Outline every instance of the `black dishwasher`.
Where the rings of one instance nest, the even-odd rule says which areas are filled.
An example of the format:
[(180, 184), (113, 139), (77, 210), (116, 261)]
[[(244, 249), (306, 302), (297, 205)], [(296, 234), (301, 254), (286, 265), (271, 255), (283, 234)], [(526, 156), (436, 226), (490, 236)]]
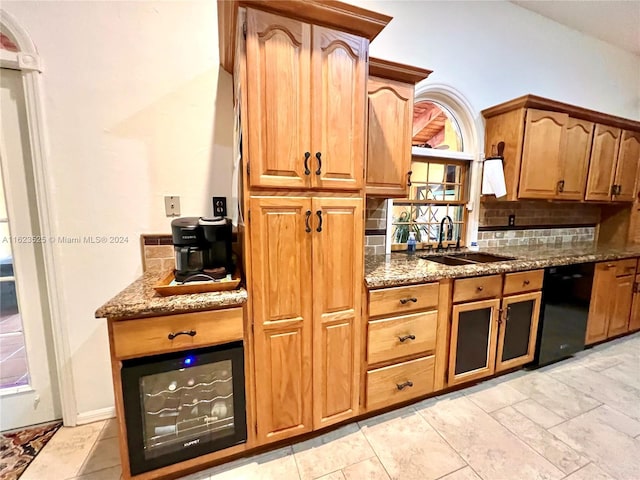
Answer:
[(594, 262), (546, 268), (544, 278), (542, 300), (542, 309), (538, 329), (536, 351), (533, 366), (542, 366), (570, 356), (584, 349), (585, 343), (585, 338), (595, 267)]

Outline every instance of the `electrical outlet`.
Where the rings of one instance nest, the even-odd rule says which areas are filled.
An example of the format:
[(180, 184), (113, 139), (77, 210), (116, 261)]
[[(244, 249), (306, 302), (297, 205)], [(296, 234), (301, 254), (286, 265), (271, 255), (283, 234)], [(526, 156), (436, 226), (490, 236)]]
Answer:
[(508, 220), (508, 225), (511, 226), (515, 226), (515, 221), (516, 217), (515, 214), (511, 214), (513, 215), (509, 215)]
[(180, 216), (180, 196), (169, 195), (164, 197), (165, 205), (165, 212), (167, 217), (173, 217)]
[(213, 203), (213, 212), (214, 216), (219, 217), (226, 217), (227, 213), (226, 197), (212, 197)]

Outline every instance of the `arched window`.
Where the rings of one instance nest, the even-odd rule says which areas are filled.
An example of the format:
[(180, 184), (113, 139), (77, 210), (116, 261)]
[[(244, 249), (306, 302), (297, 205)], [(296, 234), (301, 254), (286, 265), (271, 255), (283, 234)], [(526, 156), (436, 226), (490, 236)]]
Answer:
[(467, 100), (456, 90), (443, 85), (430, 85), (417, 89), (414, 109), (411, 188), (407, 199), (388, 200), (387, 209), (387, 232), (386, 251), (405, 250), (410, 231), (414, 232), (418, 243), (418, 249), (433, 249), (439, 246), (469, 245), (477, 239), (477, 205), (481, 136), (481, 124), (475, 124), (477, 116)]

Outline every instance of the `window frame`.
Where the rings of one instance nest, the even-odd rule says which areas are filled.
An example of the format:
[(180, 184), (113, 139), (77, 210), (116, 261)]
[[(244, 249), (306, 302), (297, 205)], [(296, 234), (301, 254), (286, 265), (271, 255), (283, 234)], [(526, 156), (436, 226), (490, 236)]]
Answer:
[[(460, 130), (463, 152), (453, 152), (442, 150), (417, 147), (412, 147), (412, 156), (454, 159), (468, 162), (467, 179), (467, 201), (465, 212), (465, 232), (460, 244), (472, 246), (477, 242), (478, 234), (479, 212), (484, 144), (484, 123), (480, 114), (460, 91), (450, 85), (443, 83), (428, 83), (422, 82), (416, 86), (414, 103), (429, 101), (433, 102), (447, 109), (454, 118)], [(393, 238), (393, 211), (394, 199), (387, 199), (387, 206), (386, 237), (385, 248), (387, 254), (391, 253), (391, 249)]]

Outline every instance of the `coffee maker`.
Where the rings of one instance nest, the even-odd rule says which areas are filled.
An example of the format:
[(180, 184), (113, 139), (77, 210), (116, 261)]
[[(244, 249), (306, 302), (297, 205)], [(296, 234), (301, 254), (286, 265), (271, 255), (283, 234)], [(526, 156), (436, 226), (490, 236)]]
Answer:
[(222, 217), (205, 218), (201, 217), (183, 217), (172, 220), (171, 224), (175, 258), (175, 280), (181, 282), (211, 280), (224, 278), (228, 274), (233, 274), (235, 269), (232, 254), (232, 225), (230, 219)]

